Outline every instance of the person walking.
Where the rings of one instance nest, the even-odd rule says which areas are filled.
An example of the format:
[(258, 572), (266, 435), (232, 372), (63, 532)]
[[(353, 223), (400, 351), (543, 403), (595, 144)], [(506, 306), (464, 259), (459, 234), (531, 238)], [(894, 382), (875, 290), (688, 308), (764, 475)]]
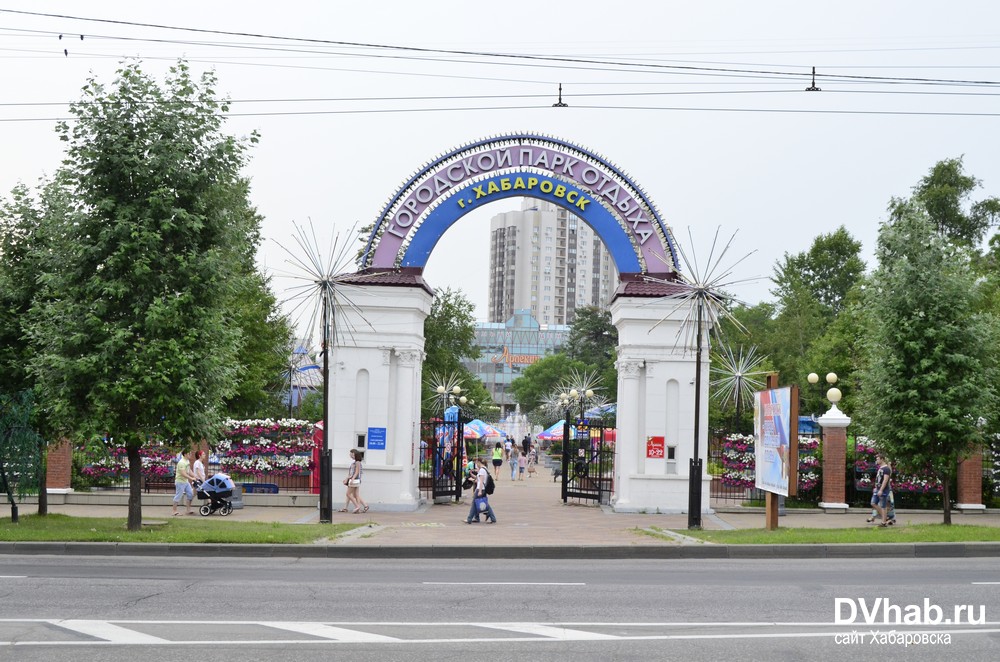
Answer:
[(196, 491), (206, 479), (206, 474), (203, 460), (205, 452), (199, 449), (194, 452), (194, 462), (192, 468), (192, 475), (193, 489)]
[(175, 495), (173, 499), (172, 513), (173, 517), (179, 515), (178, 505), (186, 498), (186, 515), (194, 515), (191, 506), (194, 495), (191, 483), (192, 478), (191, 471), (191, 463), (188, 454), (182, 453), (176, 465), (175, 474)]
[(518, 480), (524, 481), (527, 467), (527, 458), (526, 453), (522, 451), (518, 455), (518, 462), (519, 476)]
[(503, 464), (504, 450), (503, 445), (498, 441), (495, 445), (492, 456), (492, 462), (494, 469), (494, 479), (498, 481), (500, 468)]
[(476, 477), (476, 482), (469, 514), (465, 521), (466, 524), (479, 523), (479, 515), (484, 513), (487, 517), (487, 523), (496, 523), (497, 520), (491, 505), (487, 499), (485, 511), (480, 511), (476, 502), (477, 497), (487, 498), (486, 486), (489, 476), (486, 460), (480, 458), (476, 460), (479, 464), (479, 470)]
[(518, 459), (517, 446), (512, 446), (508, 453), (508, 462), (511, 469), (511, 481), (516, 480), (517, 476), (518, 466)]
[(353, 504), (354, 508), (351, 512), (358, 514), (369, 511), (369, 505), (360, 497), (360, 488), (362, 480), (362, 471), (363, 451), (351, 448), (350, 455), (353, 461), (349, 467), (347, 478), (345, 478), (344, 483), (347, 487), (346, 494), (347, 505), (340, 512), (348, 512), (349, 505)]
[(876, 482), (873, 487), (873, 504), (877, 510), (881, 520), (879, 526), (886, 527), (889, 525), (887, 504), (891, 487), (891, 480), (892, 470), (890, 465), (883, 457), (879, 456), (878, 461), (881, 465), (876, 478)]
[[(873, 523), (879, 521), (879, 512), (877, 506), (879, 498), (876, 494), (879, 486), (883, 483), (884, 473), (884, 467), (888, 464), (882, 455), (878, 454), (876, 457), (876, 467), (877, 471), (872, 486), (871, 511), (870, 515), (865, 521), (868, 523)], [(894, 496), (890, 482), (889, 494), (886, 503), (887, 520), (890, 525), (895, 524)]]

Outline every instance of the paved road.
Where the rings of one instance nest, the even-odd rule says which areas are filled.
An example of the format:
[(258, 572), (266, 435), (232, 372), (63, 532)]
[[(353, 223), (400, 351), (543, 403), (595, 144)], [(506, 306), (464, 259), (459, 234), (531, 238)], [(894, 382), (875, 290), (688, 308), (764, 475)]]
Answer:
[[(882, 562), (836, 560), (736, 561), (683, 560), (665, 561), (403, 561), (135, 558), (25, 556), (0, 555), (0, 660), (221, 660), (439, 659), (637, 660), (666, 659), (829, 659), (834, 656), (886, 660), (994, 660), (1000, 658), (1000, 571), (994, 559), (963, 559), (959, 564), (921, 558)], [(835, 623), (837, 598), (857, 604), (881, 598), (896, 606), (933, 604), (952, 616), (956, 605), (972, 605), (972, 623), (924, 626), (877, 622)], [(884, 638), (920, 630), (939, 641), (907, 647)], [(841, 607), (841, 618), (849, 619), (849, 608)]]

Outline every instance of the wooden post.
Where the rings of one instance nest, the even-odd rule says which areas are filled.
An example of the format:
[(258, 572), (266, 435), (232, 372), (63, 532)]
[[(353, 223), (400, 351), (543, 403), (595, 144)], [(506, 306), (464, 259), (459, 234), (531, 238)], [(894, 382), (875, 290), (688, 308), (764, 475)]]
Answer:
[(778, 528), (779, 513), (778, 502), (778, 495), (769, 491), (765, 492), (765, 503), (766, 518), (765, 525), (766, 530), (774, 530)]

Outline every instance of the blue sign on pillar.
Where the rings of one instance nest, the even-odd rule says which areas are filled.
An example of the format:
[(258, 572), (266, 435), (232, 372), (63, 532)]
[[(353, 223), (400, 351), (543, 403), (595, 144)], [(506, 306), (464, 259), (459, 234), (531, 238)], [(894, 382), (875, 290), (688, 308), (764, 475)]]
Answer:
[(367, 435), (367, 448), (370, 450), (385, 450), (386, 446), (387, 428), (377, 428), (369, 427)]

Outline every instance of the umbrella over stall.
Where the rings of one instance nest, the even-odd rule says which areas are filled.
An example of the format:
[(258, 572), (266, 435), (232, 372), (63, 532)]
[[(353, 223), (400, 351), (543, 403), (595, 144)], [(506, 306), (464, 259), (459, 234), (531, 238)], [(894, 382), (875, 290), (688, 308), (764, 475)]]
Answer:
[(492, 437), (499, 439), (503, 437), (503, 433), (491, 425), (479, 419), (473, 419), (465, 424), (465, 439), (482, 439)]

